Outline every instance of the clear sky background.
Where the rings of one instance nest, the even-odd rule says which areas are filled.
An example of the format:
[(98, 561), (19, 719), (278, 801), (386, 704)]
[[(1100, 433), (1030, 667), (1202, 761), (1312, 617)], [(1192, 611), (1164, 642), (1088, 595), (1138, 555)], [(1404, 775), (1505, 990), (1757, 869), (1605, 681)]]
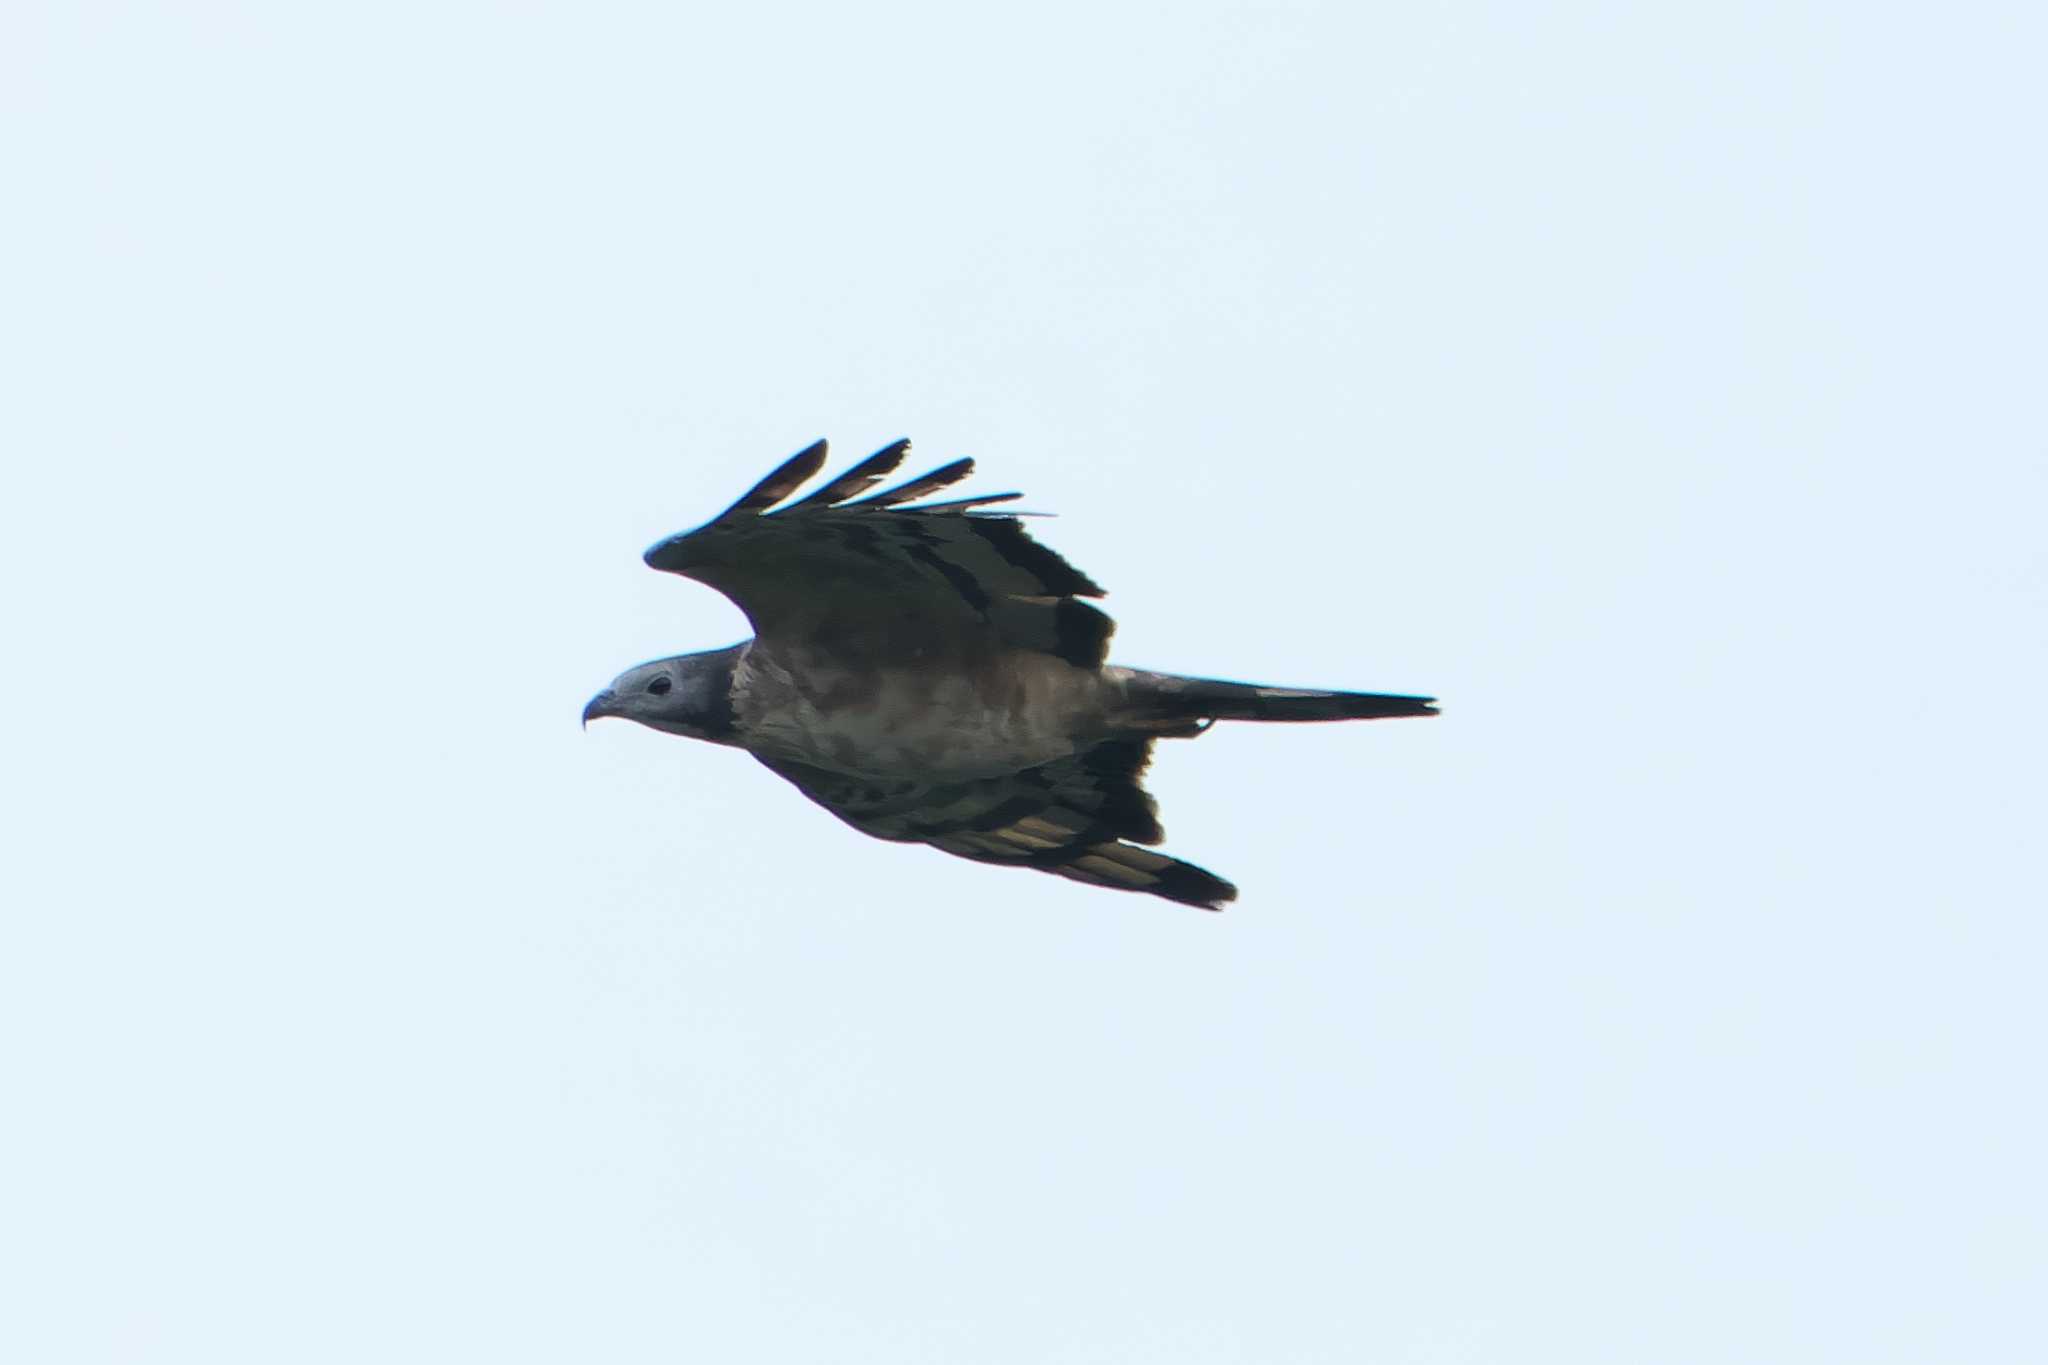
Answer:
[[(11, 5), (0, 22), (6, 603), (0, 1356), (23, 1362), (1380, 1362), (2037, 1361), (2045, 1356), (2043, 781), (2048, 654), (2044, 22), (2036, 5), (1661, 5)], [(844, 462), (906, 434), (924, 468), (964, 454), (1059, 518), (1038, 532), (1111, 589), (1119, 661), (1254, 680), (1438, 694), (1441, 720), (1317, 728), (1235, 727), (1163, 749), (1154, 771), (1172, 849), (1241, 883), (1220, 917), (862, 839), (740, 754), (576, 716), (623, 666), (745, 634), (727, 602), (637, 560), (820, 434)]]

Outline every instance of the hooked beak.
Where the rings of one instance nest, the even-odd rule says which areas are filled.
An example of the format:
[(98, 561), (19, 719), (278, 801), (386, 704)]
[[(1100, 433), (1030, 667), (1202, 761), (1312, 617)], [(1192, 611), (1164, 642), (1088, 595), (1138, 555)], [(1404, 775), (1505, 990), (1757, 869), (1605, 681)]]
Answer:
[(582, 724), (585, 729), (592, 719), (616, 715), (613, 705), (616, 699), (614, 692), (609, 688), (595, 695), (587, 704), (582, 713)]

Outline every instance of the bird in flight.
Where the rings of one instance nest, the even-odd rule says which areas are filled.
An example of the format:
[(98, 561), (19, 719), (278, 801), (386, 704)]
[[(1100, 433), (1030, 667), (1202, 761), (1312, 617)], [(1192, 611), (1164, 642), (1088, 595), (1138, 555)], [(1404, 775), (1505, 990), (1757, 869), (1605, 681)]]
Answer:
[(1164, 840), (1153, 797), (1140, 785), (1154, 739), (1196, 737), (1218, 720), (1325, 721), (1436, 715), (1432, 698), (1250, 685), (1121, 667), (1105, 662), (1113, 621), (1089, 602), (1104, 590), (1028, 534), (1017, 513), (988, 510), (1022, 496), (1013, 492), (920, 503), (971, 474), (974, 462), (964, 458), (882, 492), (868, 493), (904, 460), (910, 443), (899, 440), (800, 498), (787, 501), (823, 467), (828, 444), (821, 439), (780, 466), (709, 524), (662, 540), (643, 555), (649, 567), (695, 579), (727, 595), (749, 618), (755, 637), (727, 648), (657, 659), (626, 670), (586, 704), (583, 720), (618, 716), (664, 732), (743, 749), (856, 830), (884, 840), (925, 843), (961, 858), (1038, 871), (1214, 910), (1237, 897), (1236, 887), (1214, 873), (1148, 848)]

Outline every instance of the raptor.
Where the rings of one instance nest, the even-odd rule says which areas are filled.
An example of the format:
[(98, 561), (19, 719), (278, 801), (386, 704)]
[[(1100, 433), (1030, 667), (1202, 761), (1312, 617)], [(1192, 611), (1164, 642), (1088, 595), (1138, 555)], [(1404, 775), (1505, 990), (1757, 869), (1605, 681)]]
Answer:
[(1217, 910), (1238, 894), (1223, 877), (1150, 848), (1164, 839), (1154, 800), (1140, 784), (1155, 739), (1196, 737), (1218, 720), (1308, 722), (1435, 715), (1428, 697), (1263, 686), (1127, 668), (1105, 662), (1113, 621), (1092, 603), (1104, 590), (1027, 533), (1019, 513), (995, 510), (1019, 493), (921, 501), (969, 476), (974, 462), (964, 458), (879, 493), (870, 493), (909, 453), (900, 440), (791, 502), (826, 461), (823, 439), (788, 460), (707, 525), (660, 541), (643, 555), (649, 567), (695, 579), (730, 597), (750, 620), (754, 638), (726, 648), (659, 659), (627, 669), (585, 706), (583, 720), (618, 716), (667, 733), (741, 748), (855, 829), (883, 840), (925, 843), (950, 854)]

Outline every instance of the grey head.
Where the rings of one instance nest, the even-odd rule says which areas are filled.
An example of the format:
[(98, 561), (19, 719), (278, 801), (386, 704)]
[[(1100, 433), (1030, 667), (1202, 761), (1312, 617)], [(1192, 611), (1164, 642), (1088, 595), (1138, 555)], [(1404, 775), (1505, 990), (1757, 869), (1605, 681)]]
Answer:
[(585, 726), (593, 719), (608, 717), (628, 719), (663, 732), (721, 743), (734, 743), (731, 687), (734, 665), (745, 645), (738, 645), (724, 649), (676, 656), (643, 663), (625, 671), (587, 703), (582, 714)]

